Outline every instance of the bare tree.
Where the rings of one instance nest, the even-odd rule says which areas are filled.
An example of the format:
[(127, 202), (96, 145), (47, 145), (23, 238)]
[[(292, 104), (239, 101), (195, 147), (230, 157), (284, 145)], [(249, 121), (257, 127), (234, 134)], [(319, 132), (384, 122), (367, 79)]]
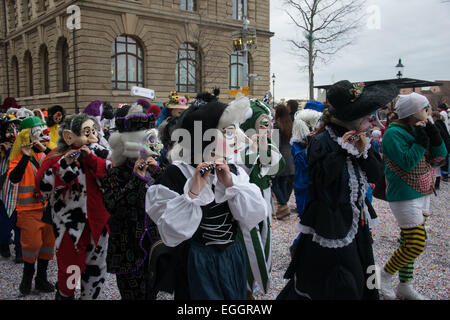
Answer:
[(306, 38), (298, 40), (294, 39), (289, 39), (295, 50), (300, 52), (300, 56), (307, 60), (307, 67), (309, 74), (309, 99), (314, 100), (314, 68), (318, 58), (323, 62), (328, 61), (339, 51), (353, 42), (355, 33), (362, 27), (362, 21), (365, 16), (364, 7), (366, 0), (285, 0), (285, 4), (290, 8), (286, 12), (293, 22), (303, 33)]

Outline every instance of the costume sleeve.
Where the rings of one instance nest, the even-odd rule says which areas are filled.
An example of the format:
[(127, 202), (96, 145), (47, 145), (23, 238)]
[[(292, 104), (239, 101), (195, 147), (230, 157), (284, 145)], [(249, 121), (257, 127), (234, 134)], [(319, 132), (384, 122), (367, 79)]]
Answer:
[(192, 199), (188, 195), (192, 182), (191, 178), (187, 180), (182, 188), (181, 193), (174, 191), (175, 187), (170, 185), (169, 179), (172, 169), (169, 169), (161, 180), (163, 183), (167, 181), (166, 185), (162, 184), (153, 185), (147, 190), (145, 204), (146, 212), (157, 226), (162, 240), (164, 244), (170, 247), (174, 247), (186, 240), (191, 238), (198, 228), (202, 218), (202, 211), (201, 207), (214, 201), (214, 194), (211, 189), (206, 186), (199, 194), (198, 198)]
[(252, 229), (268, 216), (268, 208), (260, 190), (255, 184), (249, 182), (249, 177), (242, 168), (237, 167), (238, 175), (231, 173), (233, 184), (233, 186), (226, 188), (219, 180), (217, 183), (215, 189), (215, 199), (216, 203), (221, 203), (227, 201), (233, 217), (239, 222), (241, 227), (244, 227), (250, 230)]
[(86, 157), (85, 161), (95, 178), (102, 178), (105, 176), (108, 165), (107, 164), (107, 160), (104, 159), (97, 156), (95, 156), (92, 152)]
[(78, 161), (74, 161), (69, 165), (68, 165), (64, 156), (58, 161), (56, 168), (58, 176), (64, 181), (64, 183), (68, 184), (72, 182), (82, 173), (80, 168), (79, 165), (80, 165)]
[(15, 161), (11, 161), (10, 163), (9, 172), (9, 179), (11, 183), (15, 184), (19, 183), (22, 179), (24, 175), (27, 166), (30, 159), (30, 156), (23, 154), (22, 153), (22, 157), (19, 162)]
[(382, 145), (383, 155), (391, 159), (396, 163), (403, 169), (409, 171), (415, 168), (416, 166), (423, 157), (425, 155), (426, 149), (422, 146), (416, 143), (409, 144), (407, 138), (404, 134), (408, 134), (407, 132), (403, 133), (398, 130), (394, 129), (388, 129), (383, 138)]
[(377, 183), (382, 176), (383, 176), (384, 166), (383, 162), (379, 153), (375, 151), (373, 145), (368, 151), (368, 157), (366, 158), (361, 157), (357, 159), (357, 161), (362, 169), (366, 174), (369, 183)]

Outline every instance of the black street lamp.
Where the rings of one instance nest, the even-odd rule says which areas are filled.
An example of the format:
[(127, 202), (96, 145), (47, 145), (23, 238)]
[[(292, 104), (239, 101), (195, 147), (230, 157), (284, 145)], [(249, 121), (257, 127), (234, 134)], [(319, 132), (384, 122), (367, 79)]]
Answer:
[(397, 65), (396, 66), (397, 70), (398, 68), (397, 78), (400, 79), (402, 78), (404, 70), (404, 66), (401, 61), (401, 59), (399, 59), (399, 61)]
[(274, 73), (273, 73), (272, 77), (273, 85), (273, 90), (272, 99), (273, 99), (272, 101), (273, 109), (275, 109), (275, 81), (276, 77)]

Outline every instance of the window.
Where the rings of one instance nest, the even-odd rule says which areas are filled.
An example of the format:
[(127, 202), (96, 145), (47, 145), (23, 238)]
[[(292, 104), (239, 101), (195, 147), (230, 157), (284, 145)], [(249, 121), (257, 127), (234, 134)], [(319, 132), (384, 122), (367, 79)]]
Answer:
[(180, 0), (180, 7), (182, 10), (191, 11), (195, 11), (195, 0)]
[(245, 9), (245, 5), (244, 1), (246, 0), (233, 0), (233, 19), (242, 20), (243, 20), (243, 18), (246, 14)]
[(26, 51), (24, 58), (25, 73), (26, 83), (26, 89), (25, 96), (33, 96), (34, 94), (33, 79), (33, 64), (32, 57), (30, 51)]
[(12, 68), (13, 82), (15, 85), (15, 95), (16, 97), (20, 97), (20, 83), (19, 70), (19, 66), (17, 57), (14, 56), (12, 59)]
[(190, 93), (195, 93), (199, 89), (200, 71), (200, 57), (197, 49), (192, 45), (188, 43), (183, 43), (178, 50), (176, 70), (176, 81), (177, 91), (181, 92)]
[(247, 70), (245, 70), (244, 59), (244, 53), (235, 51), (230, 56), (230, 63), (229, 67), (230, 69), (230, 89), (239, 89), (244, 86), (248, 86), (248, 80), (246, 79), (246, 75), (249, 71), (249, 58), (247, 58)]
[(118, 90), (127, 90), (134, 86), (144, 87), (144, 67), (143, 50), (140, 44), (130, 36), (121, 36), (116, 39), (112, 47), (111, 60), (112, 88)]
[(57, 48), (58, 58), (58, 87), (59, 91), (66, 92), (70, 91), (70, 62), (69, 47), (66, 38), (61, 38), (58, 42)]
[(44, 94), (48, 94), (50, 93), (49, 74), (49, 57), (48, 50), (46, 45), (42, 45), (40, 52), (40, 63), (41, 69), (40, 67), (41, 75), (41, 81), (42, 88), (41, 93)]

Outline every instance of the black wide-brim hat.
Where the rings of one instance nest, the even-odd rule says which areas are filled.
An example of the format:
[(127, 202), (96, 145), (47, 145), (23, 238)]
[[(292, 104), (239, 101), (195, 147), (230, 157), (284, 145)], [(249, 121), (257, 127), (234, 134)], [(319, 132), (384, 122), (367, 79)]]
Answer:
[(342, 121), (352, 121), (368, 115), (380, 108), (382, 108), (392, 101), (399, 93), (399, 88), (394, 84), (383, 82), (379, 82), (370, 84), (358, 83), (352, 83), (347, 80), (342, 80), (332, 85), (327, 92), (327, 100), (331, 105), (329, 108), (329, 112), (338, 119)]

